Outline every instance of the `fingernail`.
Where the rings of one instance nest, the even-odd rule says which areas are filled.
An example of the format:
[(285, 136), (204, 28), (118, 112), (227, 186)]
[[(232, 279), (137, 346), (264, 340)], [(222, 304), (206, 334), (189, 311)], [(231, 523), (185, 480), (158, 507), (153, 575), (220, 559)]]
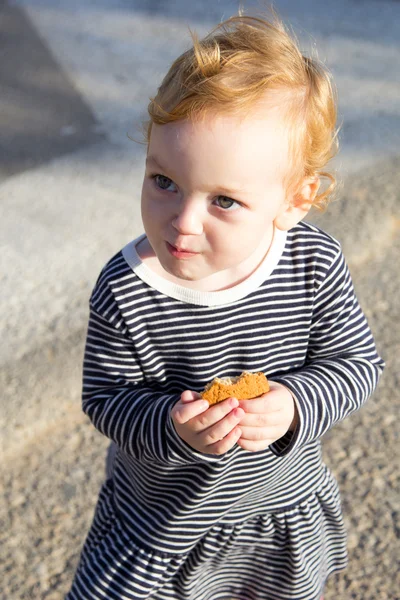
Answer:
[(236, 408), (239, 404), (238, 400), (235, 398), (231, 398), (229, 402), (229, 404), (232, 408)]
[(239, 407), (235, 409), (234, 414), (235, 417), (241, 419), (243, 417), (244, 413), (244, 411)]
[(200, 405), (201, 408), (205, 410), (206, 409), (209, 407), (209, 404), (207, 400), (203, 400)]

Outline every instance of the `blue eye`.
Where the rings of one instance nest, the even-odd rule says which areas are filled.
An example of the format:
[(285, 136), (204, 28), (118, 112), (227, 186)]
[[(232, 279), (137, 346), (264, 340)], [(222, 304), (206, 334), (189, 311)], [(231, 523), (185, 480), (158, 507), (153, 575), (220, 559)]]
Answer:
[(153, 176), (152, 177), (152, 178), (155, 182), (158, 188), (159, 188), (166, 191), (175, 191), (167, 189), (171, 186), (175, 186), (175, 185), (171, 179), (163, 175), (158, 174)]
[(240, 208), (240, 204), (236, 201), (228, 197), (224, 196), (220, 195), (222, 196), (217, 196), (216, 201), (218, 204), (218, 206), (226, 211), (231, 211)]

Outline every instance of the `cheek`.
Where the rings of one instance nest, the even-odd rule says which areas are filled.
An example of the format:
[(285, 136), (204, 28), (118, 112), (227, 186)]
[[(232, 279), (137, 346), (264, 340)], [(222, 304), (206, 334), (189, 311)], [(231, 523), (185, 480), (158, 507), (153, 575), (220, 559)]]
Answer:
[(219, 263), (232, 266), (249, 257), (259, 245), (261, 240), (266, 234), (265, 226), (257, 220), (247, 220), (249, 221), (238, 220), (235, 224), (231, 223), (227, 224), (223, 227), (216, 227), (208, 237), (214, 260)]
[(143, 221), (150, 227), (160, 222), (165, 219), (166, 213), (166, 206), (152, 195), (149, 190), (144, 187), (142, 192), (141, 207), (141, 212)]
[(240, 248), (244, 246), (250, 246), (257, 245), (260, 237), (264, 235), (270, 221), (258, 215), (254, 214), (245, 213), (238, 216), (237, 220), (232, 220), (224, 225), (222, 235), (220, 236), (223, 243), (231, 248), (236, 246)]

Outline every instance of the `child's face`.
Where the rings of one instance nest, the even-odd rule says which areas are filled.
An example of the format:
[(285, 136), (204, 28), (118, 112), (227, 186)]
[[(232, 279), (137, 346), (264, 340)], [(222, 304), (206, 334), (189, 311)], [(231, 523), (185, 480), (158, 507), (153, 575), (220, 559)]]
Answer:
[(284, 186), (284, 179), (288, 163), (288, 130), (285, 121), (276, 107), (263, 113), (255, 112), (244, 119), (231, 116), (211, 117), (200, 122), (180, 121), (164, 125), (153, 125), (150, 139), (142, 192), (142, 218), (147, 237), (162, 267), (173, 276), (188, 281), (198, 281), (224, 270), (234, 269), (260, 251), (260, 246), (271, 241), (274, 224), (283, 230), (287, 228), (287, 214), (290, 209)]

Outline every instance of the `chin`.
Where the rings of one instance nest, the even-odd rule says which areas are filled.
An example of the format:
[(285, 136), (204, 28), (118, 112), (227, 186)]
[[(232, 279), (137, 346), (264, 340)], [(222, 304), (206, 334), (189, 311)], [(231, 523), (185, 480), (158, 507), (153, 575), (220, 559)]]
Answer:
[(193, 274), (187, 271), (180, 269), (179, 266), (169, 264), (169, 261), (161, 261), (160, 259), (160, 263), (165, 272), (174, 277), (187, 281), (195, 281), (200, 278)]
[(189, 273), (181, 272), (180, 270), (166, 269), (168, 273), (176, 278), (180, 279), (184, 281), (193, 282), (198, 281), (203, 278), (203, 277)]

